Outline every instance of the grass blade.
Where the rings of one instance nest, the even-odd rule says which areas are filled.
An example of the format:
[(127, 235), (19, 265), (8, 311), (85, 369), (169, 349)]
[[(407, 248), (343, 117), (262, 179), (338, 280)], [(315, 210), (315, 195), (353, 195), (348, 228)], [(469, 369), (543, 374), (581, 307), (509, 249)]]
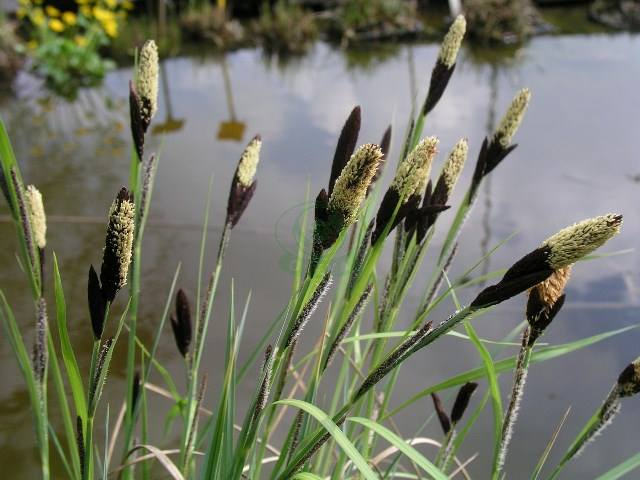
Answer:
[(623, 477), (623, 476), (640, 467), (640, 453), (638, 453), (628, 459), (599, 477), (595, 480), (616, 480)]
[(340, 428), (333, 421), (329, 415), (317, 407), (301, 400), (290, 399), (287, 399), (276, 402), (278, 404), (291, 406), (303, 410), (317, 420), (331, 436), (367, 480), (377, 480), (378, 476), (373, 470)]
[(56, 304), (56, 320), (60, 342), (61, 351), (66, 370), (69, 383), (76, 410), (83, 420), (86, 421), (87, 406), (82, 379), (68, 332), (67, 323), (66, 303), (56, 253), (53, 254), (54, 277), (54, 288)]
[(351, 417), (346, 420), (357, 423), (371, 430), (382, 437), (390, 443), (406, 456), (419, 466), (432, 477), (437, 480), (447, 480), (447, 476), (408, 443), (390, 430), (383, 426), (369, 419), (358, 417)]

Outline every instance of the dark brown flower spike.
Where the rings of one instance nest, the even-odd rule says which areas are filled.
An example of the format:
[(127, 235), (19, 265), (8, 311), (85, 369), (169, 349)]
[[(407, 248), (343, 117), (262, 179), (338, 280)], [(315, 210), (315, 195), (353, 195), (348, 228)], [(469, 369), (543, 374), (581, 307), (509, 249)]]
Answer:
[(517, 144), (511, 144), (512, 139), (518, 129), (526, 111), (530, 98), (530, 91), (525, 88), (519, 91), (514, 98), (496, 130), (491, 137), (485, 138), (480, 151), (472, 179), (471, 188), (471, 198), (475, 195), (482, 179), (487, 175), (512, 151), (516, 148)]
[(392, 135), (392, 127), (390, 124), (385, 131), (381, 140), (380, 144), (380, 148), (382, 152), (382, 157), (379, 164), (378, 168), (372, 179), (367, 191), (367, 195), (369, 195), (375, 186), (376, 182), (378, 181), (382, 174), (390, 150)]
[(531, 291), (528, 299), (526, 316), (530, 326), (531, 330), (528, 341), (528, 346), (532, 346), (547, 328), (563, 306), (566, 298), (565, 294), (561, 295), (554, 303), (553, 305), (549, 307), (541, 301), (539, 290), (534, 287)]
[(619, 376), (617, 383), (621, 398), (622, 397), (628, 397), (640, 393), (640, 358), (638, 358), (624, 369)]
[(447, 435), (451, 429), (451, 421), (445, 410), (443, 406), (440, 398), (438, 394), (434, 392), (431, 395), (433, 402), (434, 408), (438, 417), (441, 426), (443, 430), (445, 435)]
[(547, 245), (536, 249), (517, 261), (512, 267), (508, 269), (503, 278), (499, 283), (488, 287), (481, 291), (470, 306), (474, 308), (488, 307), (502, 302), (536, 285), (549, 277), (553, 273), (554, 269), (548, 264), (547, 260), (550, 254), (550, 249)]
[(446, 88), (455, 68), (457, 56), (466, 28), (466, 22), (463, 16), (459, 15), (455, 20), (451, 26), (443, 41), (438, 58), (432, 72), (427, 97), (422, 108), (422, 114), (426, 115), (433, 109), (440, 99)]
[(256, 135), (249, 143), (245, 149), (238, 163), (231, 185), (227, 207), (227, 212), (226, 223), (232, 228), (237, 224), (248, 205), (255, 191), (257, 184), (255, 177), (262, 143), (260, 135)]
[(134, 409), (137, 408), (137, 404), (140, 396), (142, 383), (141, 382), (141, 376), (139, 371), (136, 371), (134, 375), (133, 381), (132, 392), (132, 401), (131, 405), (132, 405)]
[(142, 103), (134, 84), (131, 80), (129, 83), (129, 98), (130, 116), (131, 132), (134, 144), (134, 147), (139, 160), (143, 159), (145, 135), (149, 124), (145, 120), (145, 118), (142, 112)]
[(471, 397), (477, 388), (478, 384), (474, 382), (468, 382), (463, 385), (460, 389), (455, 400), (454, 404), (452, 408), (450, 417), (453, 424), (457, 424), (461, 419), (469, 404)]
[(622, 215), (608, 214), (584, 220), (561, 230), (544, 241), (542, 245), (519, 260), (506, 272), (502, 280), (498, 284), (485, 288), (469, 306), (473, 308), (487, 307), (499, 303), (541, 283), (551, 276), (556, 271), (568, 267), (601, 246), (614, 236), (619, 233), (622, 222)]
[[(399, 165), (394, 178), (382, 200), (376, 216), (376, 226), (371, 238), (373, 245), (385, 230), (389, 233), (408, 215), (418, 208), (429, 179), (431, 165), (437, 149), (438, 140), (434, 137), (428, 137), (420, 142), (416, 147)], [(392, 216), (398, 207), (395, 217)]]
[(341, 131), (337, 144), (333, 160), (332, 165), (328, 188), (328, 194), (331, 195), (335, 182), (346, 165), (354, 151), (356, 146), (361, 124), (361, 110), (360, 106), (356, 106), (351, 112), (344, 125)]
[(89, 269), (88, 282), (88, 300), (89, 310), (94, 338), (97, 340), (101, 338), (104, 329), (105, 313), (105, 307), (106, 307), (97, 273), (92, 264)]
[(128, 272), (131, 261), (133, 242), (135, 209), (133, 201), (133, 194), (123, 187), (119, 192), (110, 209), (102, 263), (100, 277), (103, 297), (105, 302), (112, 303), (117, 293), (127, 283)]
[(183, 357), (186, 357), (188, 353), (192, 338), (192, 327), (189, 300), (184, 290), (179, 289), (176, 296), (176, 312), (170, 318), (172, 328), (176, 344), (179, 351)]

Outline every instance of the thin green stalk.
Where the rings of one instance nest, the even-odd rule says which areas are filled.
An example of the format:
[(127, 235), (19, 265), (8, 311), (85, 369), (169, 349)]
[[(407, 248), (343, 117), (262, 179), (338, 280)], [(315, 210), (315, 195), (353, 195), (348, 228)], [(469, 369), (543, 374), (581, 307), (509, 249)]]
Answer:
[(499, 441), (499, 449), (493, 467), (493, 471), (492, 478), (499, 479), (504, 466), (509, 445), (512, 438), (514, 428), (523, 394), (532, 352), (532, 345), (528, 345), (531, 331), (530, 326), (526, 326), (523, 332), (522, 339), (522, 345), (518, 357), (514, 376), (514, 380), (509, 404), (504, 417), (501, 434)]
[[(193, 436), (192, 431), (194, 424), (194, 419), (197, 414), (196, 404), (198, 384), (198, 373), (203, 351), (204, 343), (207, 334), (209, 323), (225, 252), (229, 242), (229, 238), (231, 229), (231, 225), (227, 223), (224, 227), (220, 240), (215, 268), (211, 274), (208, 285), (207, 293), (204, 300), (203, 309), (199, 311), (196, 322), (194, 348), (189, 378), (188, 393), (188, 400), (180, 449), (180, 465), (186, 466), (191, 456), (191, 452), (187, 451), (187, 447), (188, 439)], [(192, 442), (191, 450), (196, 443)]]

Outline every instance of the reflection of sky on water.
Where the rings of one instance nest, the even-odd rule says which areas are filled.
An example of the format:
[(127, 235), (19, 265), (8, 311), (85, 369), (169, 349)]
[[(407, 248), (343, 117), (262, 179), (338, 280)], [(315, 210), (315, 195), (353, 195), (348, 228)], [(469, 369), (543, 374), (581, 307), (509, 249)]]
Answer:
[[(287, 66), (268, 65), (258, 52), (243, 51), (227, 56), (237, 119), (247, 125), (242, 143), (218, 141), (218, 124), (230, 120), (219, 59), (177, 58), (165, 63), (174, 118), (185, 119), (181, 130), (151, 141), (147, 149), (162, 152), (151, 217), (160, 225), (147, 229), (144, 273), (146, 281), (142, 304), (144, 338), (151, 338), (174, 268), (182, 260), (183, 286), (195, 293), (199, 230), (175, 226), (200, 224), (210, 176), (214, 172), (210, 264), (224, 214), (228, 184), (243, 144), (255, 133), (262, 133), (264, 144), (257, 195), (233, 236), (223, 275), (216, 320), (224, 319), (233, 277), (238, 307), (252, 290), (252, 301), (245, 345), (252, 348), (283, 305), (290, 289), (290, 264), (294, 246), (293, 226), (301, 213), (308, 182), (312, 196), (326, 183), (337, 134), (350, 109), (356, 104), (363, 106), (362, 142), (377, 141), (391, 120), (395, 130), (393, 153), (399, 151), (404, 123), (411, 109), (409, 47), (415, 64), (415, 79), (421, 99), (437, 49), (433, 46), (400, 47), (396, 56), (378, 60), (368, 70), (348, 66), (344, 55), (319, 44), (312, 54)], [(481, 257), (481, 241), (487, 236), (490, 247), (517, 230), (518, 235), (491, 257), (489, 270), (502, 268), (562, 226), (595, 214), (618, 210), (625, 214), (624, 232), (606, 248), (606, 252), (636, 247), (640, 231), (640, 185), (629, 178), (640, 171), (634, 140), (638, 130), (637, 110), (640, 100), (635, 84), (640, 76), (638, 36), (606, 36), (534, 39), (511, 68), (498, 68), (496, 108), (499, 116), (517, 89), (527, 85), (534, 91), (531, 106), (516, 140), (521, 145), (495, 173), (489, 189), (491, 206), (488, 212), (485, 187), (466, 228), (452, 274), (454, 278)], [(125, 97), (130, 70), (112, 72), (100, 94), (117, 96), (114, 109), (97, 116), (109, 119), (66, 150), (62, 148), (76, 127), (87, 123), (85, 110), (56, 107), (41, 119), (50, 128), (35, 128), (33, 112), (42, 108), (24, 100), (4, 103), (1, 110), (14, 139), (25, 177), (42, 188), (50, 215), (103, 216), (116, 190), (127, 178), (128, 152)], [(532, 368), (507, 470), (513, 476), (530, 471), (569, 404), (573, 409), (558, 442), (562, 450), (593, 410), (623, 365), (640, 353), (636, 330), (614, 339)], [(544, 339), (554, 343), (567, 342), (640, 321), (640, 257), (634, 253), (578, 264), (568, 291), (568, 304)], [(446, 94), (427, 122), (425, 133), (438, 135), (442, 142), (436, 173), (446, 153), (461, 135), (469, 138), (471, 157), (475, 159), (485, 130), (491, 95), (491, 66), (474, 64), (467, 56), (460, 62)], [(419, 389), (479, 364), (476, 352), (459, 339), (446, 338), (405, 365), (392, 404), (398, 404)], [(103, 225), (51, 224), (49, 242), (59, 255), (67, 293), (84, 292), (87, 264), (100, 262)], [(568, 471), (567, 478), (590, 478), (636, 452), (638, 400), (625, 401), (621, 417), (594, 448)], [(11, 445), (14, 453), (32, 443), (31, 433), (17, 422), (16, 398), (24, 402), (24, 391), (5, 342), (0, 343), (3, 376), (0, 445)], [(517, 298), (475, 321), (481, 337), (500, 339), (522, 320), (523, 298)], [(474, 471), (481, 479), (490, 454), (491, 413), (487, 409), (461, 455), (481, 454)], [(73, 344), (83, 344), (89, 332), (83, 294), (70, 306)], [(16, 267), (0, 272), (0, 284), (15, 305), (28, 304)], [(412, 432), (432, 409), (426, 398), (397, 419), (404, 432)], [(218, 328), (214, 328), (206, 363), (214, 376), (220, 364), (225, 339)], [(179, 377), (181, 368), (168, 330), (159, 355)], [(115, 366), (109, 395), (114, 410), (122, 390), (123, 359)], [(408, 315), (414, 311), (429, 271), (426, 267), (407, 300)], [(15, 265), (11, 248), (0, 252), (2, 266)], [(12, 244), (12, 229), (2, 222), (0, 234)], [(321, 328), (312, 324), (306, 333), (310, 342)], [(446, 301), (435, 318), (446, 315), (453, 306)], [(156, 119), (164, 121), (167, 110), (163, 99)], [(210, 403), (217, 393), (215, 378), (210, 380)], [(467, 168), (460, 185), (468, 184), (472, 168)], [(431, 424), (425, 434), (439, 436), (438, 428)], [(442, 226), (433, 242), (437, 248), (442, 241)], [(501, 384), (507, 390), (511, 376), (504, 375)], [(482, 217), (489, 218), (490, 232), (483, 227)], [(457, 189), (454, 205), (460, 200), (464, 188)], [(19, 310), (29, 326), (29, 310)], [(449, 222), (454, 212), (446, 212), (441, 219)], [(26, 459), (20, 470), (28, 479)], [(473, 290), (459, 292), (467, 300)], [(384, 179), (388, 182), (392, 168), (387, 168)], [(551, 465), (560, 451), (551, 454)], [(250, 381), (243, 389), (252, 392)]]

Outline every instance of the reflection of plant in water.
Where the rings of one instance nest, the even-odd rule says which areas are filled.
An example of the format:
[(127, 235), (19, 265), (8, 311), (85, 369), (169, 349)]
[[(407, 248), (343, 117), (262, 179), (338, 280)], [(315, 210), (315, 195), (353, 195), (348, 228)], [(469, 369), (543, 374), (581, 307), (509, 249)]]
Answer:
[(50, 88), (66, 97), (74, 98), (79, 87), (97, 85), (113, 63), (102, 58), (99, 52), (100, 48), (107, 46), (119, 34), (119, 25), (126, 17), (133, 4), (128, 0), (77, 0), (72, 9), (62, 11), (51, 5), (44, 6), (41, 0), (21, 0), (17, 15), (23, 21), (28, 32), (27, 53), (33, 58), (35, 70), (43, 77)]

